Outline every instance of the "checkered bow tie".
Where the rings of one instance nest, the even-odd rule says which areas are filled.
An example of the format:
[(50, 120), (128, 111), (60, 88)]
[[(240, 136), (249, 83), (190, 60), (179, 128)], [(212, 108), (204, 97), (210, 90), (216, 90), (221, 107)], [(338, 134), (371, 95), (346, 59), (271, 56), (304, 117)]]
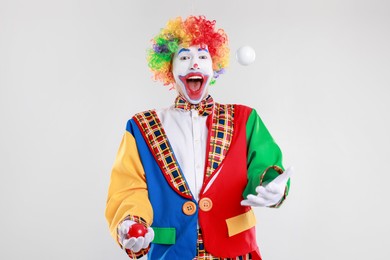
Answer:
[(175, 108), (177, 108), (185, 110), (189, 110), (193, 109), (198, 110), (200, 116), (207, 116), (211, 114), (213, 109), (214, 103), (213, 99), (209, 94), (207, 98), (203, 99), (200, 103), (196, 104), (192, 104), (190, 103), (180, 95), (176, 98), (175, 103)]

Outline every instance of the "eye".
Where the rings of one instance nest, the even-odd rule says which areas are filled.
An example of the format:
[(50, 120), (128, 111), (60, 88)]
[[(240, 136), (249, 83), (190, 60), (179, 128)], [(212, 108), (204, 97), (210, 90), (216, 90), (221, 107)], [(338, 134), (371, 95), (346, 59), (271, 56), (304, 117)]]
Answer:
[(183, 60), (188, 60), (191, 58), (188, 56), (182, 56), (178, 59)]
[(200, 58), (198, 59), (208, 59), (207, 55), (202, 55), (198, 57)]

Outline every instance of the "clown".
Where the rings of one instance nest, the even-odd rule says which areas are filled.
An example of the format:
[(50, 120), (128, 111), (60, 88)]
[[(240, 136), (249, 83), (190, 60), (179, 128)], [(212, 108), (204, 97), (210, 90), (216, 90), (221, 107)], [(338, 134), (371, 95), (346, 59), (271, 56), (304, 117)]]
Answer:
[[(279, 207), (288, 195), (290, 170), (283, 171), (281, 152), (255, 110), (246, 106), (231, 104), (227, 105), (216, 103), (209, 94), (209, 86), (213, 84), (228, 64), (229, 53), (227, 36), (223, 30), (215, 28), (215, 21), (210, 21), (202, 16), (191, 16), (184, 20), (179, 17), (168, 22), (166, 27), (154, 38), (152, 47), (148, 53), (148, 62), (155, 79), (177, 89), (177, 98), (171, 107), (159, 110), (151, 110), (139, 113), (129, 120), (112, 171), (106, 210), (106, 215), (112, 235), (131, 258), (136, 259), (148, 254), (148, 259), (262, 259), (256, 241), (254, 206)], [(136, 224), (143, 224), (147, 229), (147, 234), (139, 237), (128, 237), (128, 230)]]

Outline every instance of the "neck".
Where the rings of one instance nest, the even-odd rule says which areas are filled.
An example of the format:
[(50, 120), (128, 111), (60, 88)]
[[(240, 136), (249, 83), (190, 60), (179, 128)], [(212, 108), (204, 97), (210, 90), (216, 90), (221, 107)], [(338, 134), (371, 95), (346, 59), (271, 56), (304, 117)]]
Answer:
[(197, 105), (201, 103), (203, 101), (208, 98), (209, 94), (207, 93), (205, 93), (205, 94), (201, 99), (197, 100), (192, 100), (187, 97), (185, 97), (187, 96), (181, 93), (178, 93), (177, 97), (181, 97), (183, 99), (188, 103), (192, 105)]

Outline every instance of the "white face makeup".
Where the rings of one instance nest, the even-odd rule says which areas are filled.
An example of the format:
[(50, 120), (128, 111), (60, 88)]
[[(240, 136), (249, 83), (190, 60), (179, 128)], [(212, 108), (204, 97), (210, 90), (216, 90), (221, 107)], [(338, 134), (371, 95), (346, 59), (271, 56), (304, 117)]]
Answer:
[(172, 72), (176, 83), (176, 87), (179, 93), (185, 97), (191, 104), (197, 104), (207, 96), (209, 84), (213, 76), (212, 60), (207, 48), (203, 48), (199, 46), (191, 46), (187, 48), (180, 48), (174, 55), (172, 63)]

